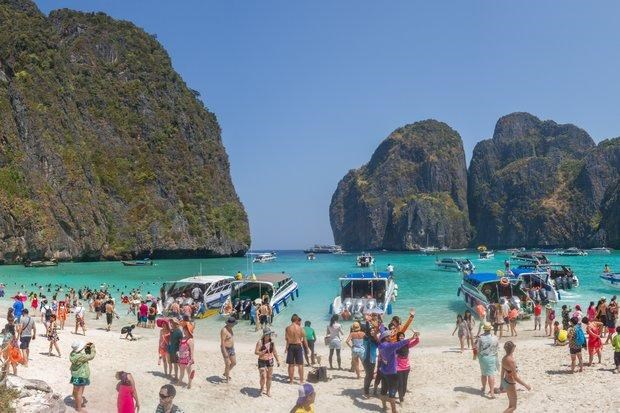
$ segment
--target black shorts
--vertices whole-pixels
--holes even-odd
[[[23,350],[28,349],[29,349],[29,345],[32,337],[28,336],[26,337],[20,337],[20,344],[19,348]]]
[[[107,324],[112,324],[113,318],[113,314],[109,313],[106,313],[106,318]]]
[[[290,365],[303,365],[304,361],[303,352],[303,348],[301,344],[289,344],[287,353],[287,357],[286,362]]]
[[[267,324],[268,322],[268,316],[266,315],[261,315],[259,318],[259,323],[262,324]]]
[[[382,374],[381,389],[381,395],[387,395],[391,398],[395,398],[398,388],[398,374],[392,374],[388,375]]]
[[[620,352],[616,351],[614,353],[614,360],[616,368],[620,368]]]
[[[268,360],[263,360],[259,359],[258,362],[258,367],[259,369],[264,368],[269,368],[274,366],[274,359],[272,358]]]
[[[582,348],[569,348],[570,353],[571,355],[576,354],[580,354],[582,352]]]

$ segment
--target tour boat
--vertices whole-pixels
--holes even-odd
[[[441,269],[448,270],[455,270],[461,272],[467,271],[468,272],[473,272],[475,269],[475,265],[469,259],[461,258],[442,258],[435,261],[436,266]]]
[[[58,262],[54,259],[50,260],[48,260],[32,261],[28,260],[24,262],[24,266],[27,267],[35,268],[48,267],[58,266]]]
[[[431,255],[437,253],[439,250],[439,248],[432,246],[428,246],[424,247],[421,247],[419,251],[423,254],[426,255]]]
[[[287,305],[289,301],[294,301],[299,295],[298,285],[287,273],[276,273],[272,274],[263,274],[232,282],[230,296],[220,308],[220,314],[225,317],[233,315],[240,319],[248,319],[251,306],[256,302],[261,302],[267,298],[272,309],[272,315],[275,316],[282,312]]]
[[[523,264],[518,266],[517,269],[526,269],[530,271],[546,272],[549,274],[549,278],[553,283],[554,287],[558,290],[562,289],[567,290],[575,287],[579,287],[579,279],[570,266],[562,264],[554,264],[551,263],[540,265],[530,264]]]
[[[558,253],[558,255],[563,256],[586,256],[589,254],[588,253],[575,247],[572,247]]]
[[[215,308],[221,306],[230,294],[232,281],[234,281],[234,277],[222,275],[198,275],[174,281],[165,282],[161,290],[161,295],[162,301],[167,307],[172,301],[180,298],[183,300],[191,298],[195,302],[204,304],[205,308]]]
[[[361,316],[363,313],[378,310],[389,315],[393,312],[391,303],[396,300],[398,287],[393,278],[388,272],[365,272],[348,274],[343,277],[339,278],[340,284],[340,293],[334,299],[329,309],[330,314],[336,314],[341,315],[345,308],[353,318]]]
[[[493,304],[501,303],[505,300],[517,308],[521,315],[527,310],[525,304],[528,299],[526,294],[521,288],[522,281],[511,282],[507,277],[500,277],[495,273],[475,273],[473,274],[465,275],[457,292],[457,296],[461,296],[468,307],[475,312],[478,305],[483,305],[489,312],[489,306]]]
[[[512,255],[511,260],[521,263],[534,264],[538,265],[543,264],[549,264],[550,262],[547,257],[543,254],[539,252],[535,252],[533,253],[517,253]]]
[[[596,248],[592,248],[588,250],[588,253],[591,255],[595,255],[610,254],[611,252],[612,251],[608,248],[604,247],[598,247]]]
[[[600,277],[601,281],[605,284],[612,287],[616,288],[620,288],[620,273],[604,273],[600,275]]]
[[[522,281],[521,288],[527,292],[532,301],[541,301],[543,305],[549,302],[558,302],[561,298],[560,292],[555,288],[556,282],[551,277],[550,273],[547,271],[541,271],[536,269],[526,268],[518,268],[512,270],[505,274],[513,283],[518,280]]]
[[[488,260],[494,258],[494,251],[485,251],[487,250],[479,252],[479,259],[482,260]]]
[[[362,253],[361,255],[357,256],[356,262],[358,267],[369,267],[373,265],[374,263],[374,258],[371,254],[367,253]]]
[[[275,252],[270,252],[272,253],[266,253],[258,254],[254,257],[253,262],[254,263],[265,263],[277,260],[277,256]]]
[[[305,250],[304,249],[304,253],[309,254],[309,253],[320,254],[338,254],[343,252],[342,248],[340,246],[336,245],[323,245],[315,244],[314,246]]]
[[[148,258],[146,258],[141,260],[127,261],[121,261],[121,263],[125,266],[149,266],[153,265],[153,261]]]

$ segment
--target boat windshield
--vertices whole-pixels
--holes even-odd
[[[380,302],[384,302],[386,291],[386,282],[383,280],[375,280],[371,281],[365,280],[342,281],[342,299],[351,298],[373,298]]]
[[[500,297],[506,297],[519,296],[521,295],[520,288],[515,285],[511,283],[507,285],[502,285],[498,282],[485,284],[482,288],[481,291],[489,301],[491,303],[498,303]]]
[[[172,297],[174,298],[181,297],[193,298],[195,300],[202,301],[204,293],[209,287],[211,283],[192,283],[179,282],[164,286],[165,294],[165,298]]]
[[[257,282],[245,282],[241,283],[234,283],[231,293],[231,298],[233,301],[237,299],[244,300],[250,300],[254,301],[258,298],[262,298],[265,294],[269,296],[270,300],[273,296],[273,288],[270,284]]]

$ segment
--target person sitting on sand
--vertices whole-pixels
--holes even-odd
[[[305,342],[305,334],[303,329],[301,326],[301,319],[297,314],[293,314],[290,325],[285,328],[285,352],[287,355],[286,362],[288,366],[289,383],[292,384],[294,380],[294,374],[295,366],[297,366],[300,384],[304,384],[304,363],[303,348],[307,346]]]
[[[272,340],[271,336],[274,332],[268,327],[263,330],[262,338],[257,343],[255,349],[255,353],[258,357],[258,366],[260,377],[260,389],[261,395],[264,394],[270,397],[270,393],[274,363],[274,359],[277,363],[277,366],[280,367],[280,361],[275,347],[275,343]]]
[[[185,413],[177,405],[173,404],[174,397],[176,396],[176,390],[174,386],[170,384],[165,384],[160,388],[159,395],[159,403],[154,413]]]
[[[314,413],[314,403],[316,395],[314,388],[311,384],[305,383],[299,387],[298,392],[298,398],[296,404],[290,412],[291,413]]]
[[[134,380],[132,374],[122,371],[117,371],[114,377],[119,381],[117,385],[117,413],[135,413],[140,409],[140,405]]]
[[[503,413],[510,413],[515,411],[517,406],[517,397],[516,384],[518,383],[525,387],[529,391],[531,390],[531,386],[521,380],[518,374],[518,369],[514,357],[514,353],[516,346],[512,341],[507,341],[504,346],[506,353],[502,360],[501,367],[501,386],[502,390],[506,391],[509,402],[509,406]]]
[[[233,327],[237,324],[237,320],[233,317],[229,317],[226,322],[226,325],[220,330],[220,348],[224,359],[225,367],[223,376],[225,381],[229,382],[231,379],[230,373],[236,364],[236,355],[234,345],[234,338]]]
[[[498,348],[499,342],[497,336],[491,334],[492,326],[490,323],[486,322],[483,326],[484,333],[478,338],[476,346],[476,351],[481,371],[481,382],[482,386],[481,391],[484,396],[485,390],[488,382],[489,392],[490,399],[495,399],[495,375],[497,374],[498,358]]]

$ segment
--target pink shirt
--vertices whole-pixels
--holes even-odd
[[[139,312],[141,316],[146,317],[148,313],[148,306],[145,304],[141,304],[139,308]]]
[[[397,371],[405,371],[410,369],[410,365],[409,358],[408,356],[401,356],[397,354]],[[410,341],[408,347],[411,348],[415,346],[419,343],[419,338],[415,338],[415,339]]]
[[[595,320],[596,316],[596,308],[594,307],[589,307],[587,311],[587,315],[590,322],[591,321]]]

